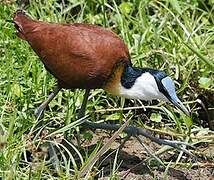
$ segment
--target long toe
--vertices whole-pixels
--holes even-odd
[[[54,169],[57,169],[55,170],[59,171],[59,166],[58,168],[59,161],[56,150],[52,143],[50,143],[52,142],[48,143],[48,153],[50,160],[51,163]]]

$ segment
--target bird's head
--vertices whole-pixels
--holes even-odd
[[[190,115],[189,111],[186,108],[177,96],[176,94],[174,81],[167,75],[162,71],[152,69],[148,68],[136,68],[128,66],[126,66],[123,73],[121,77],[120,95],[129,98],[139,99],[146,100],[156,100],[154,99],[162,100],[168,102],[170,102],[187,115]]]

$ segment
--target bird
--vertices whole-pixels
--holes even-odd
[[[23,40],[27,41],[43,63],[47,71],[48,71],[57,79],[57,84],[53,91],[43,103],[35,110],[34,115],[38,118],[42,115],[45,109],[51,101],[58,93],[62,88],[69,89],[85,89],[86,91],[84,96],[85,100],[82,105],[81,111],[78,118],[84,116],[88,97],[91,89],[103,89],[113,95],[124,97],[130,99],[137,99],[149,101],[156,100],[170,102],[188,116],[190,116],[190,113],[177,96],[174,82],[171,77],[164,72],[156,69],[140,67],[134,67],[131,62],[131,57],[127,46],[121,38],[114,32],[101,26],[83,23],[75,23],[67,24],[39,21],[33,19],[22,10],[17,10],[14,15],[13,22],[17,32],[17,36]]]

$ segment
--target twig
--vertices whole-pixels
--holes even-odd
[[[161,107],[153,106],[139,106],[141,107],[137,106],[136,107],[132,107],[120,108],[113,108],[115,109],[111,108],[107,109],[102,109],[96,110],[93,112],[98,113],[112,112],[119,111],[125,111],[130,110],[145,109],[150,108],[157,109],[161,109]]]

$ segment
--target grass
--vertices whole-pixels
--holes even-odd
[[[117,33],[127,44],[131,54],[133,65],[141,67],[146,66],[163,70],[175,80],[179,95],[192,112],[192,117],[188,118],[169,105],[161,103],[154,105],[145,102],[129,100],[111,96],[102,90],[95,90],[91,93],[87,109],[87,114],[92,121],[110,121],[123,123],[123,117],[132,117],[132,123],[140,127],[144,127],[162,134],[172,135],[176,138],[196,144],[213,141],[213,133],[205,126],[201,125],[196,98],[202,96],[208,101],[208,108],[213,109],[212,100],[209,104],[209,99],[213,99],[214,86],[213,81],[214,59],[214,30],[213,5],[212,1],[205,2],[195,0],[190,3],[175,0],[163,1],[146,1],[134,0],[129,2],[100,0],[96,1],[79,0],[81,1],[70,0],[65,4],[55,0],[39,1],[31,1],[26,10],[33,18],[46,21],[69,23],[76,22],[94,23],[110,29]],[[93,133],[80,128],[75,122],[77,113],[83,99],[83,91],[79,90],[72,91],[62,90],[52,102],[46,112],[42,123],[35,120],[33,112],[46,97],[53,88],[55,80],[45,69],[39,59],[26,42],[22,41],[16,37],[13,25],[5,20],[12,19],[13,14],[17,8],[16,4],[11,1],[0,1],[0,117],[0,176],[11,179],[30,178],[57,178],[45,158],[47,135],[52,133],[50,141],[54,142],[58,147],[62,157],[57,176],[61,178],[75,178],[82,167],[86,167],[91,157],[95,157],[103,142],[98,143],[92,152],[83,147],[83,152],[77,147],[71,144],[69,149],[61,143],[65,134],[68,141],[75,140],[78,132],[85,142],[89,142]],[[147,108],[147,116],[152,120],[144,122],[136,110],[128,110],[124,113],[120,110],[112,112],[95,112],[105,109],[127,108],[131,106],[142,106],[143,103]],[[119,161],[116,152],[111,174],[112,179],[116,179]],[[89,176],[93,177],[102,175],[102,170],[97,168],[101,165],[96,163]],[[33,163],[28,163],[27,150],[31,152],[33,157]],[[174,163],[164,162],[168,168]],[[178,165],[182,156],[175,160]],[[74,175],[69,174],[71,169]],[[76,161],[79,156],[80,162]],[[71,151],[76,153],[68,153]]]

